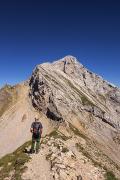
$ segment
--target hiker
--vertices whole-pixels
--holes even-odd
[[[30,132],[31,130],[32,136],[32,143],[30,152],[33,153],[35,153],[35,148],[36,150],[36,154],[37,153],[39,152],[40,144],[40,140],[42,132],[43,127],[40,121],[39,120],[38,115],[37,117],[36,115],[35,120],[31,125]],[[36,143],[36,149],[35,147],[35,141]]]

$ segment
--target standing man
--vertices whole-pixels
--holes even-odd
[[[40,121],[39,120],[38,115],[37,117],[36,115],[35,120],[31,125],[30,132],[31,130],[32,136],[32,143],[30,152],[33,153],[35,153],[35,149],[37,154],[39,152],[40,144],[40,140],[42,132],[43,127]],[[35,146],[35,141],[36,143],[36,149]]]

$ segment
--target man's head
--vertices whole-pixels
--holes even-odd
[[[39,121],[39,118],[37,114],[35,117],[35,120],[36,122]]]

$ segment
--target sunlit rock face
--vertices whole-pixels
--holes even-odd
[[[77,128],[81,128],[86,134],[94,139],[101,145],[101,149],[105,151],[116,163],[120,164],[120,155],[119,157],[120,143],[119,135],[120,129],[120,89],[109,83],[99,76],[85,68],[75,57],[71,56],[67,56],[63,58],[52,63],[47,63],[41,64],[36,67],[33,72],[29,83],[30,89],[30,95],[32,102],[33,106],[38,110],[43,112],[48,118],[54,121],[62,122],[66,122],[68,126],[71,122],[77,126]]]

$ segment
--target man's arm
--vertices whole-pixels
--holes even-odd
[[[33,122],[30,129],[30,132],[33,133]]]
[[[40,135],[42,135],[42,129],[40,129]]]
[[[41,123],[40,124],[40,135],[42,135],[42,133],[43,127]]]

